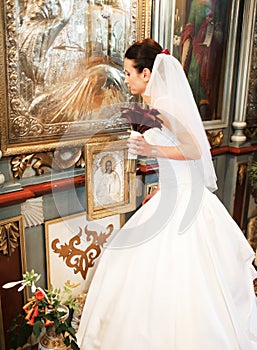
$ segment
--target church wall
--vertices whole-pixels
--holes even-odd
[[[0,172],[5,176],[5,182],[0,188],[0,228],[6,228],[6,224],[16,218],[22,216],[22,206],[27,201],[37,198],[41,200],[38,209],[41,219],[36,216],[31,227],[23,227],[24,234],[19,226],[19,234],[25,236],[25,245],[26,265],[23,264],[20,255],[14,257],[13,253],[7,255],[0,252],[1,257],[0,265],[0,287],[7,275],[1,272],[9,270],[8,278],[11,280],[20,278],[25,266],[27,270],[33,269],[42,275],[41,284],[47,286],[45,243],[45,221],[55,219],[86,211],[86,193],[84,184],[87,183],[84,166],[78,166],[71,171],[65,170],[51,175],[51,166],[41,166],[45,173],[37,176],[32,166],[28,166],[20,179],[14,177],[12,162],[14,156],[0,158]],[[223,141],[219,146],[212,149],[213,158],[218,180],[218,189],[216,193],[219,198],[224,204],[228,211],[234,218],[247,236],[247,226],[250,218],[256,216],[256,204],[250,192],[247,176],[247,168],[251,163],[252,159],[256,157],[256,138],[254,132],[256,132],[256,100],[253,95],[256,88],[256,52],[257,48],[256,41],[257,31],[255,27],[255,35],[253,39],[253,50],[252,54],[247,113],[247,121],[251,127],[246,131],[251,137],[242,145],[231,142],[230,138],[233,133],[231,126],[234,117],[232,112],[228,127],[222,129],[223,135]],[[139,206],[149,185],[158,181],[158,171],[153,172],[148,169],[138,171],[137,206]],[[1,298],[5,300],[6,296],[0,293],[0,332],[3,327],[1,323],[1,317],[10,319],[8,312],[8,305],[4,305]],[[73,175],[78,180],[71,190],[69,180]],[[53,194],[51,188],[51,183],[58,183],[58,191]],[[17,302],[17,307],[24,302],[18,295],[13,296]],[[4,341],[0,336],[0,350],[5,350]],[[126,215],[126,220],[133,213],[129,211]],[[235,72],[235,80],[240,73]],[[240,46],[237,53],[240,57]],[[6,331],[6,323],[4,323],[4,331]],[[10,265],[16,266],[11,270]],[[236,94],[234,89],[234,99]]]

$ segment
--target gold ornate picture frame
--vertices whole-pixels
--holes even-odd
[[[240,2],[236,0],[226,1],[168,0],[153,1],[152,12],[152,37],[156,40],[163,46],[169,48],[173,55],[179,59],[187,75],[206,130],[221,128],[227,127],[232,110],[233,84],[233,77],[236,71],[237,32],[240,21]],[[244,42],[251,42],[249,34]],[[241,95],[237,100],[240,105]],[[240,88],[245,84],[239,84]],[[245,66],[249,63],[244,62]]]
[[[136,179],[136,172],[127,172],[127,155],[128,151],[127,146],[127,134],[116,135],[115,138],[111,136],[103,140],[99,140],[85,145],[86,173],[86,193],[87,211],[90,218],[94,219],[116,214],[119,213],[125,213],[136,209],[136,187],[135,183]]]
[[[51,284],[55,288],[62,288],[68,279],[71,284],[79,284],[73,291],[73,295],[76,296],[88,290],[91,281],[100,256],[108,239],[115,231],[120,229],[124,223],[124,215],[115,215],[97,220],[89,220],[86,212],[76,214],[52,220],[45,221],[46,262],[47,268],[47,276],[48,288]]]
[[[123,58],[126,48],[137,39],[150,35],[151,2],[144,0],[133,0],[120,2],[106,1],[102,5],[96,1],[95,5],[83,0],[70,0],[65,6],[57,0],[53,1],[47,0],[40,2],[17,0],[0,0],[0,137],[1,149],[4,156],[26,153],[53,150],[60,141],[65,145],[80,146],[85,142],[85,138],[95,133],[111,133],[123,128],[116,119],[114,110],[99,107],[111,105],[115,102],[123,102],[127,97],[126,87],[123,82]]]

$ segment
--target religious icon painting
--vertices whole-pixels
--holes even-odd
[[[172,1],[152,1],[152,20],[151,25],[152,33],[151,37],[160,43],[162,47],[169,49],[172,53],[181,63],[190,85],[200,114],[206,128],[227,126],[231,113],[230,108],[232,96],[231,89],[233,82],[234,72],[237,76],[235,60],[237,49],[237,41],[236,36],[239,19],[241,15],[239,9],[239,2],[235,0],[230,1],[224,0],[176,0]],[[247,22],[252,23],[250,6],[251,1],[246,1],[245,7]],[[253,35],[249,32],[245,31],[241,38],[242,42],[247,41]],[[247,67],[249,61],[246,57],[244,52],[242,67]],[[245,84],[248,86],[248,82],[244,75]],[[242,85],[239,92],[242,94]],[[251,51],[245,49],[240,51]],[[244,35],[248,39],[244,40]],[[243,74],[243,69],[239,76]]]
[[[93,219],[120,213],[125,213],[134,210],[136,207],[136,190],[135,181],[136,177],[135,173],[129,173],[126,171],[127,153],[127,145],[126,139],[121,136],[113,140],[112,138],[102,141],[89,143],[85,147],[86,169],[86,199],[88,215]]]
[[[73,145],[74,137],[83,142],[85,135],[90,136],[92,129],[106,133],[110,131],[120,131],[122,127],[110,110],[102,114],[101,108],[119,102],[127,102],[127,90],[123,75],[123,60],[126,48],[135,40],[150,36],[151,4],[143,0],[129,0],[121,2],[105,1],[90,1],[78,0],[70,1],[48,0],[41,1],[29,0],[9,0],[1,1],[0,20],[0,68],[2,75],[0,81],[0,105],[1,121],[0,136],[1,150],[5,156],[18,154],[22,143],[24,153],[46,151],[58,146],[60,137],[66,137],[66,144]]]

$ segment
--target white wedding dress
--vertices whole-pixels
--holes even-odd
[[[201,167],[197,161],[178,161],[159,159],[160,191],[149,201],[139,209],[117,234],[103,253],[90,287],[77,336],[81,350],[244,350],[257,350],[257,312],[256,299],[253,288],[253,280],[257,276],[252,264],[254,253],[243,234],[217,197],[201,184]],[[151,129],[144,134],[149,143],[161,145],[176,145],[176,139],[164,126],[162,132],[158,129]]]

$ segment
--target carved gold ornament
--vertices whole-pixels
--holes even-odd
[[[87,239],[91,244],[84,250],[80,249],[79,246],[81,244],[82,228],[79,229],[79,233],[70,239],[68,243],[61,245],[59,239],[53,239],[51,246],[54,252],[59,255],[60,258],[63,258],[68,268],[72,268],[75,274],[80,273],[85,281],[87,275],[88,269],[94,266],[95,261],[100,254],[104,244],[113,231],[114,227],[111,223],[107,227],[107,233],[100,232],[99,234],[95,231],[88,230],[87,225],[84,229]]]
[[[43,152],[31,154],[23,155],[19,155],[12,158],[11,163],[11,168],[13,173],[13,177],[20,179],[23,175],[26,169],[30,167],[34,170],[36,175],[42,175],[44,172],[44,167],[48,167],[57,170],[64,170],[69,168],[73,166],[78,162],[78,166],[82,166],[84,163],[84,161],[80,159],[82,155],[82,151],[81,147],[77,148],[68,148],[58,149],[53,152]]]
[[[224,135],[222,130],[218,130],[220,131],[206,131],[207,137],[210,144],[211,148],[216,148],[221,146],[223,141]]]
[[[242,186],[247,174],[247,164],[239,164],[237,173],[238,179],[238,183],[239,181],[240,186]]]
[[[7,256],[11,256],[14,252],[16,248],[17,248],[21,245],[23,250],[23,244],[20,243],[21,237],[22,223],[22,219],[19,215],[19,217],[12,218],[7,220],[0,221],[0,253]]]
[[[11,255],[19,245],[19,228],[17,224],[18,223],[8,223],[0,227],[0,251],[5,255]]]

